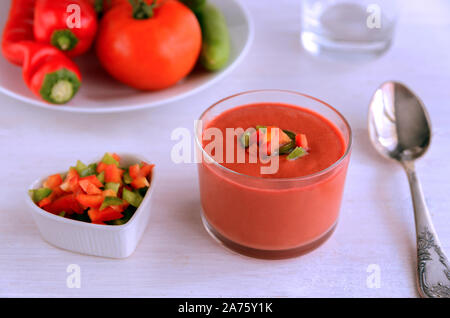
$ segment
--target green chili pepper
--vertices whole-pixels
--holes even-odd
[[[123,200],[119,198],[115,197],[112,197],[106,196],[100,208],[100,210],[102,210],[110,206],[115,205],[121,205],[123,204]]]
[[[122,196],[124,200],[128,202],[131,205],[137,208],[139,207],[143,199],[143,197],[138,193],[130,191],[124,187]]]
[[[287,157],[288,160],[294,160],[304,156],[308,154],[307,153],[306,150],[301,147],[296,147]]]

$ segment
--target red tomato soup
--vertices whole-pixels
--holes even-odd
[[[333,119],[349,130],[341,129],[333,122],[312,109],[284,103],[264,102],[231,107],[208,119],[204,117],[203,132],[209,128],[218,128],[224,136],[223,149],[223,162],[213,162],[205,160],[199,164],[199,180],[204,223],[209,232],[228,247],[247,255],[266,258],[283,258],[302,254],[314,248],[327,239],[335,227],[339,213],[348,163],[351,137],[350,128],[343,117],[325,104],[319,106],[334,114]],[[244,147],[239,141],[239,135],[235,138],[225,138],[227,128],[241,128],[245,129],[258,126],[274,126],[299,134],[306,134],[308,142],[308,154],[295,160],[288,160],[287,155],[279,155],[278,169],[270,174],[263,174],[261,170],[263,166],[268,166],[268,162],[250,162],[249,149],[245,153],[245,162],[236,162],[237,147]],[[234,151],[234,162],[226,162],[227,143],[232,143]],[[200,142],[205,150],[210,140],[204,140]],[[210,153],[206,155],[215,156],[215,150]],[[313,99],[313,103],[322,103]],[[308,98],[300,94],[300,98]]]

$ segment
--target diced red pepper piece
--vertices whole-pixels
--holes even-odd
[[[103,192],[99,188],[88,180],[80,180],[79,183],[80,186],[86,194],[93,195],[97,194],[101,194]]]
[[[50,204],[52,201],[50,197],[51,196],[47,197],[43,199],[38,203],[39,207],[43,208],[44,207]]]
[[[124,204],[122,205],[114,205],[110,206],[110,208],[117,212],[122,213],[127,207],[128,206]]]
[[[43,187],[53,189],[60,186],[61,185],[63,181],[61,176],[60,174],[56,174],[47,178],[47,180],[43,183]]]
[[[135,179],[139,177],[140,175],[140,169],[141,169],[139,164],[136,164],[129,167],[129,174],[132,179]]]
[[[111,155],[117,162],[121,163],[120,162],[121,158],[120,157],[118,154],[114,153]]]
[[[132,181],[131,185],[134,189],[138,189],[146,187],[150,187],[148,186],[150,185],[148,179],[145,177],[142,176],[137,178]]]
[[[117,197],[117,193],[114,190],[110,189],[105,189],[107,190],[103,190],[102,195],[104,197],[108,197],[106,196],[113,197]]]
[[[94,208],[89,209],[88,214],[90,218],[93,223],[101,222],[110,221],[122,218],[123,216],[121,212],[118,212],[111,208],[112,207],[108,207],[103,210],[96,209],[92,209]]]
[[[106,165],[105,172],[105,181],[106,183],[110,182],[115,183],[122,183],[122,180],[123,170],[119,168],[116,165],[112,164],[108,164],[110,165]]]
[[[78,183],[79,177],[78,172],[74,169],[70,169],[66,177],[65,177],[64,181],[60,186],[60,188],[66,192],[77,192],[77,191],[79,188]]]
[[[263,129],[259,129],[258,139],[260,146],[266,154],[270,156],[271,155],[273,150],[277,150],[277,149],[291,141],[290,137],[281,129],[277,127],[271,126],[266,127],[268,128]],[[272,144],[273,135],[277,134],[278,132],[278,148],[276,149],[274,147]]]
[[[271,142],[272,138],[272,133],[276,134],[276,130],[278,132],[279,140],[279,146],[281,146],[290,142],[291,140],[289,136],[281,129],[277,127],[269,126],[266,128],[266,132],[264,133],[263,134],[262,142],[269,143]]]
[[[45,210],[49,212],[54,214],[58,214],[64,211],[69,214],[75,213],[80,214],[84,213],[82,208],[76,199],[76,196],[73,194],[68,194],[58,198],[50,204],[45,206],[44,207]]]
[[[297,147],[301,147],[306,150],[308,150],[309,149],[308,144],[307,138],[305,134],[297,134],[296,137],[296,145]]]
[[[153,164],[148,164],[144,162],[141,162],[140,172],[140,176],[142,176],[146,177],[151,174],[152,171],[155,165]]]
[[[99,164],[98,162],[97,169],[97,173],[100,173],[106,170],[107,163],[106,165],[104,162],[100,162]]]
[[[88,181],[97,187],[99,188],[103,187],[103,185],[97,177],[98,176],[93,175],[85,177],[79,179],[81,180],[79,181],[86,180]]]
[[[102,203],[104,198],[103,195],[96,195],[82,194],[78,194],[76,197],[77,201],[85,208],[98,208],[100,207]]]

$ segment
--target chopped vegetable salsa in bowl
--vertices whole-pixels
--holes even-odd
[[[147,160],[135,155],[125,154],[106,153],[101,159],[87,164],[79,160],[64,173],[59,173],[37,180],[28,192],[27,201],[32,208],[32,214],[45,240],[52,244],[62,248],[86,254],[118,258],[126,257],[133,252],[148,223],[151,197],[154,186],[154,165]]]

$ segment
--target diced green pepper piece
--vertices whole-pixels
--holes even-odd
[[[117,220],[110,221],[109,224],[112,225],[122,225],[126,223],[128,221],[126,221],[122,219],[115,219]]]
[[[241,145],[245,148],[249,147],[250,139],[250,134],[251,136],[250,132],[247,131],[242,134],[240,139]]]
[[[105,189],[109,189],[112,190],[117,193],[118,192],[120,187],[120,183],[114,183],[110,182],[105,184]]]
[[[110,206],[115,205],[121,205],[123,204],[123,200],[119,198],[115,197],[112,197],[106,196],[100,208],[100,210],[102,210]]]
[[[79,173],[80,177],[85,177],[93,175],[97,174],[96,173],[97,164],[94,163],[89,165],[83,170]]]
[[[138,193],[127,190],[129,189],[124,188],[122,198],[126,201],[131,205],[137,208],[139,207],[143,199],[143,197]]]
[[[125,184],[131,184],[133,180],[129,174],[129,173],[127,170],[123,175],[123,179]]]
[[[64,217],[65,217],[66,213],[67,212],[63,211],[59,213],[59,216]]]
[[[296,147],[287,157],[288,160],[294,160],[304,156],[308,154],[307,153],[306,150],[301,147]]]
[[[279,154],[289,154],[295,147],[295,141],[290,141],[290,142],[280,147],[278,151]]]
[[[78,159],[76,166],[74,167],[80,176],[84,169],[88,168],[84,163],[79,160]]]
[[[283,132],[287,134],[290,138],[292,140],[295,142],[296,136],[296,134],[295,133],[288,130],[284,130],[283,128]]]
[[[102,162],[106,164],[113,164],[117,166],[119,166],[119,162],[109,153],[106,153],[102,159]]]
[[[105,183],[105,175],[103,170],[101,173],[97,175],[97,179],[102,183]]]
[[[36,203],[38,203],[45,198],[49,196],[52,192],[52,190],[48,188],[38,188],[40,189],[30,190],[30,192],[29,192],[31,196],[33,201]]]
[[[136,210],[136,208],[130,205],[123,213],[124,216],[120,219],[115,220],[107,222],[105,223],[112,225],[122,225],[127,223],[131,218],[134,214]]]

